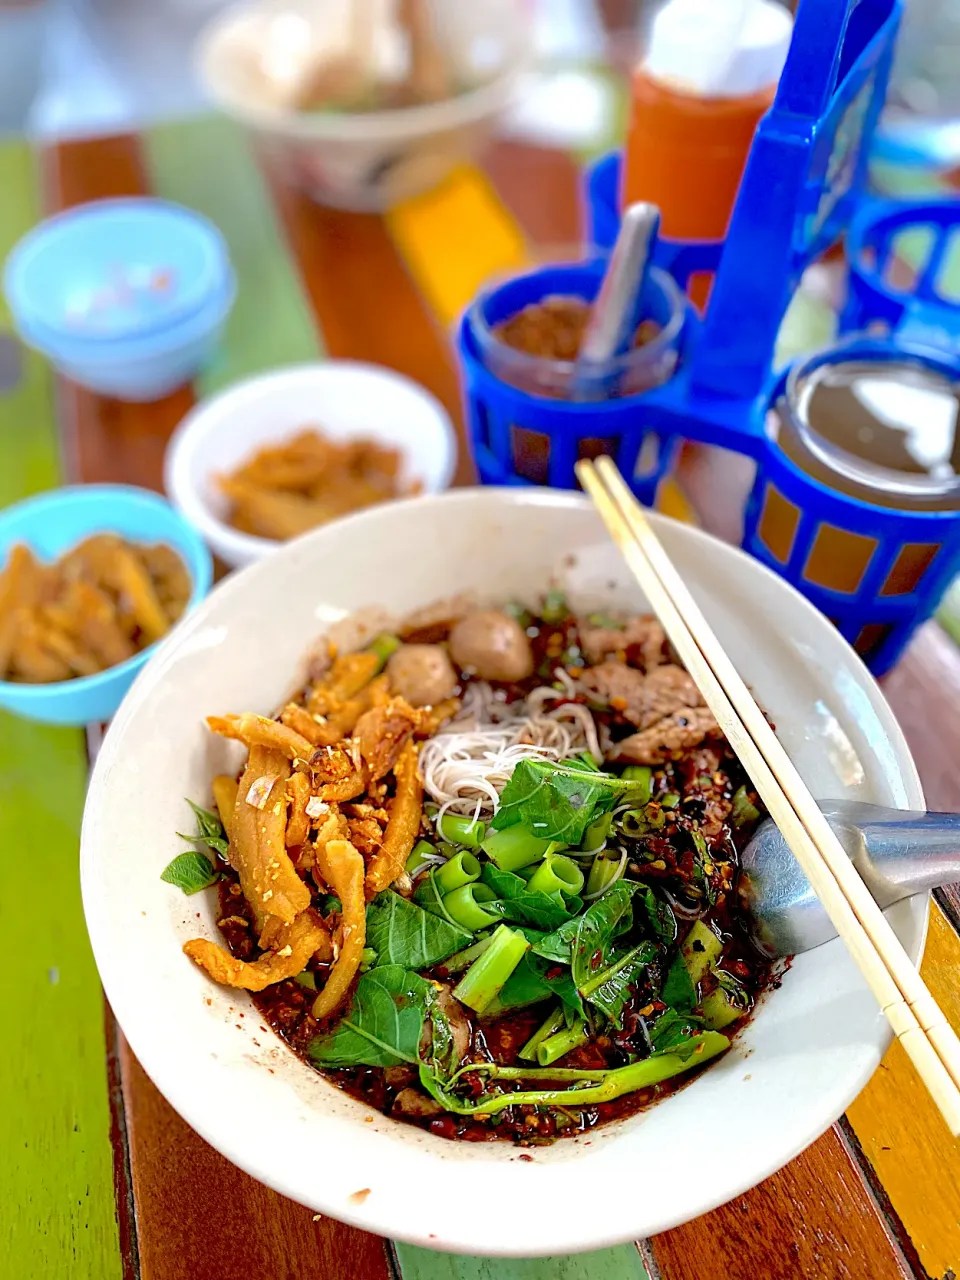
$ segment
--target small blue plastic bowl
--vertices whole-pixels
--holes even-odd
[[[6,563],[13,544],[24,542],[44,561],[56,559],[83,539],[96,533],[111,532],[136,542],[163,542],[181,555],[194,585],[186,610],[195,607],[209,591],[212,580],[212,559],[201,537],[162,497],[149,491],[129,486],[92,485],[61,488],[24,500],[0,512],[0,567]],[[0,706],[28,719],[62,725],[82,725],[111,718],[134,679],[156,648],[154,644],[127,661],[95,675],[52,684],[31,684],[0,681]]]
[[[134,401],[157,400],[192,378],[214,355],[236,294],[236,281],[222,236],[210,222],[189,210],[158,200],[98,201],[41,223],[16,246],[5,264],[4,288],[20,338],[47,358],[64,375],[99,394]],[[115,300],[77,318],[83,300],[113,288]],[[172,281],[168,288],[150,289],[150,279],[166,272]],[[126,284],[115,287],[122,276]]]
[[[28,323],[20,322],[17,327],[23,340],[50,360],[63,375],[102,395],[132,401],[157,400],[189,380],[213,358],[236,294],[235,278],[231,275],[221,291],[197,312],[180,323],[157,333],[121,340],[97,342],[63,339]]]
[[[43,221],[18,242],[6,261],[3,287],[18,322],[65,339],[123,339],[159,333],[189,318],[221,291],[230,271],[228,250],[221,234],[212,222],[183,206],[149,197],[94,201]]]

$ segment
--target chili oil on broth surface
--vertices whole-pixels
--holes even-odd
[[[738,852],[760,815],[753,794],[689,677],[671,662],[662,631],[653,619],[573,615],[554,592],[531,614],[516,605],[481,611],[460,600],[423,611],[357,653],[334,655],[322,645],[305,690],[273,719],[246,715],[211,718],[210,727],[250,748],[241,776],[213,781],[217,812],[198,810],[195,850],[174,861],[163,876],[189,891],[216,883],[223,948],[204,939],[187,943],[186,952],[216,980],[247,989],[265,1018],[296,1052],[356,1098],[443,1137],[539,1145],[636,1111],[687,1079],[726,1047],[773,976],[752,946],[736,894]]]

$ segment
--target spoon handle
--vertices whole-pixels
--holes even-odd
[[[643,312],[649,261],[659,231],[660,213],[656,205],[638,201],[627,208],[582,340],[573,375],[573,398],[581,400],[599,400],[610,395],[615,381],[610,363],[628,350]]]
[[[822,806],[832,824],[840,823],[845,829],[843,842],[879,904],[886,906],[910,894],[924,891],[960,879],[960,814],[950,813],[902,811],[849,803],[833,806],[826,803]]]

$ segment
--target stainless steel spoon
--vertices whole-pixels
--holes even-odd
[[[960,814],[905,811],[846,801],[820,801],[820,807],[878,904],[884,909],[901,899],[960,879]],[[786,956],[809,950],[836,936],[835,930],[774,822],[768,819],[760,825],[743,853],[741,892],[756,921],[758,943],[772,955]]]
[[[614,359],[628,351],[639,322],[649,308],[649,270],[659,231],[660,213],[656,205],[638,201],[624,211],[619,232],[585,331],[575,365],[571,390],[572,398],[580,400],[601,400],[615,393],[616,378],[611,367]]]

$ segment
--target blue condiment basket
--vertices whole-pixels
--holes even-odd
[[[845,242],[849,266],[847,298],[840,317],[840,332],[875,331],[897,332],[898,337],[960,352],[960,289],[948,276],[960,272],[960,199],[947,197],[926,201],[866,200],[854,216]]]
[[[783,390],[785,374],[773,367],[778,327],[805,269],[840,237],[863,202],[869,146],[884,98],[902,4],[896,0],[804,0],[797,12],[794,36],[773,105],[758,126],[725,241],[659,241],[654,259],[683,289],[694,272],[715,273],[706,317],[688,314],[678,370],[669,381],[634,398],[621,421],[615,405],[608,420],[596,405],[567,404],[563,421],[557,411],[538,420],[550,448],[549,482],[571,485],[572,442],[587,438],[621,458],[618,430],[655,437],[662,444],[657,466],[633,485],[644,501],[652,501],[680,440],[690,440],[730,449],[756,461],[756,481],[745,515],[744,547],[818,604],[856,645],[876,674],[895,663],[917,624],[932,613],[944,588],[960,565],[960,512],[892,511],[826,488],[793,464],[769,433],[768,419]],[[482,479],[498,483],[514,479],[510,424],[531,406],[482,365],[465,322],[460,337],[468,422]],[[602,255],[614,244],[618,228],[619,156],[599,159],[586,174],[587,243]],[[824,527],[871,544],[860,579],[848,591],[826,594],[813,575],[817,558],[810,555]],[[772,491],[786,499],[797,520],[788,552],[767,542],[763,512]],[[914,555],[926,563],[913,589],[896,599],[889,592],[890,573],[904,547],[926,549]],[[930,358],[949,364],[955,357],[941,349]],[[885,355],[896,359],[898,347],[891,340]],[[555,446],[561,461],[551,464]]]

